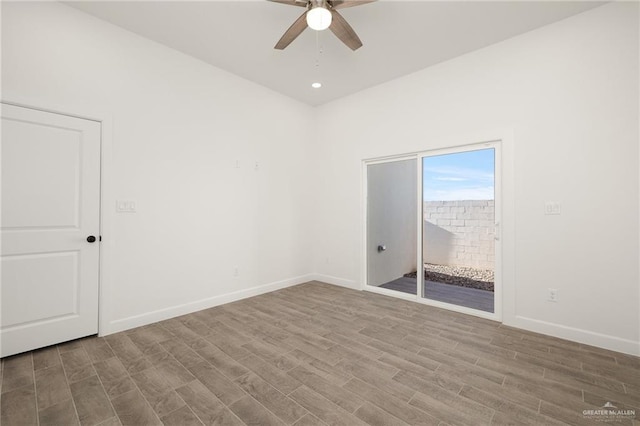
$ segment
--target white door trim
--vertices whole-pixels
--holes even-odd
[[[500,322],[511,322],[515,308],[515,249],[514,196],[513,183],[514,179],[513,158],[513,132],[510,128],[502,130],[458,137],[441,143],[439,147],[428,150],[389,156],[363,159],[361,163],[361,216],[362,220],[361,237],[361,277],[360,290],[396,297]],[[495,221],[499,226],[500,241],[497,241],[495,259],[495,276],[494,313],[485,312],[460,306],[423,298],[421,294],[423,286],[423,274],[418,274],[418,290],[416,295],[401,294],[399,292],[368,285],[367,268],[367,167],[371,165],[411,159],[416,159],[419,163],[417,169],[418,190],[417,197],[422,200],[422,159],[428,156],[461,152],[484,148],[495,148],[495,190],[496,194]],[[419,202],[416,214],[419,236],[417,243],[417,265],[422,265],[422,203]],[[508,263],[504,261],[505,253],[512,253]],[[508,217],[508,223],[503,221]],[[509,285],[505,286],[506,281]]]
[[[111,174],[113,161],[113,122],[112,115],[105,112],[86,110],[81,111],[61,105],[53,105],[22,97],[0,98],[1,103],[93,121],[100,122],[100,220],[100,235],[103,239],[100,243],[99,272],[98,329],[98,336],[110,334],[109,321],[110,296],[110,270],[113,242],[111,237],[112,223],[111,211],[115,205],[115,199],[113,195]]]

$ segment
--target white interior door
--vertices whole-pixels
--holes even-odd
[[[1,176],[1,272],[0,353],[1,357],[97,333],[98,329],[99,240],[100,176],[100,123],[68,116],[2,104]]]

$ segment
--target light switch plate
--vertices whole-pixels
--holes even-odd
[[[136,211],[136,203],[135,201],[127,200],[118,200],[116,203],[116,212],[123,213],[135,213]]]
[[[544,205],[544,214],[547,215],[560,215],[561,211],[561,207],[560,203],[550,201],[546,201]]]

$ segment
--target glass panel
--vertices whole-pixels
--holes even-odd
[[[417,240],[418,233],[416,220],[417,204],[417,159],[411,159],[368,165],[367,174],[367,284],[410,294],[416,294]]]
[[[487,312],[494,313],[495,207],[495,150],[492,148],[427,157],[423,157],[423,248],[424,278],[423,297],[429,299],[453,304]]]

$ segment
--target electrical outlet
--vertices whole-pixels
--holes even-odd
[[[550,302],[558,302],[558,289],[554,289],[550,288],[548,290],[548,299],[546,299]]]
[[[233,271],[233,275],[237,277],[238,275],[239,277],[239,267],[237,266],[235,266]]]

